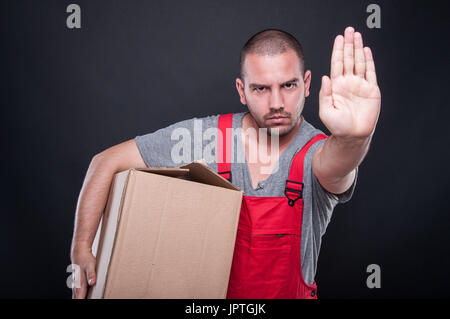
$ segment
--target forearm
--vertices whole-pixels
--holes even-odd
[[[344,192],[353,182],[355,173],[355,169],[361,163],[368,151],[371,140],[371,136],[364,138],[350,138],[336,137],[331,135],[326,141],[324,145],[315,153],[313,160],[313,168],[316,176],[324,187],[331,192],[338,194]]]
[[[71,251],[79,247],[90,249],[92,245],[103,211],[105,207],[110,187],[113,177],[116,171],[114,167],[107,161],[98,156],[93,158],[90,164],[79,196],[76,210],[74,232],[72,242]]]

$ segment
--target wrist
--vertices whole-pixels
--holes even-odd
[[[364,137],[358,136],[340,136],[332,135],[328,138],[331,139],[335,144],[340,146],[343,147],[352,147],[350,148],[359,147],[357,148],[362,147],[367,145],[370,144],[371,139],[373,135],[367,136],[362,136]]]
[[[77,241],[73,241],[71,247],[71,251],[72,253],[76,251],[91,251],[92,249],[92,245],[89,241],[85,240],[79,240]]]

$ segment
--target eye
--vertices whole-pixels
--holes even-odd
[[[255,90],[253,91],[259,92],[263,92],[265,88],[263,87],[258,87],[253,89]]]
[[[297,86],[297,84],[293,83],[286,83],[285,86],[287,89],[290,89]]]

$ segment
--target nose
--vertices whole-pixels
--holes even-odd
[[[278,88],[277,90],[273,90],[271,96],[270,107],[272,110],[276,110],[284,108],[283,98]]]

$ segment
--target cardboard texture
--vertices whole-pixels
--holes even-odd
[[[107,204],[93,244],[93,252],[97,259],[97,283],[89,289],[88,298],[151,298],[222,299],[226,296],[243,193],[232,184],[207,167],[199,163],[194,162],[177,168],[158,168],[132,169],[116,174],[111,187]]]

